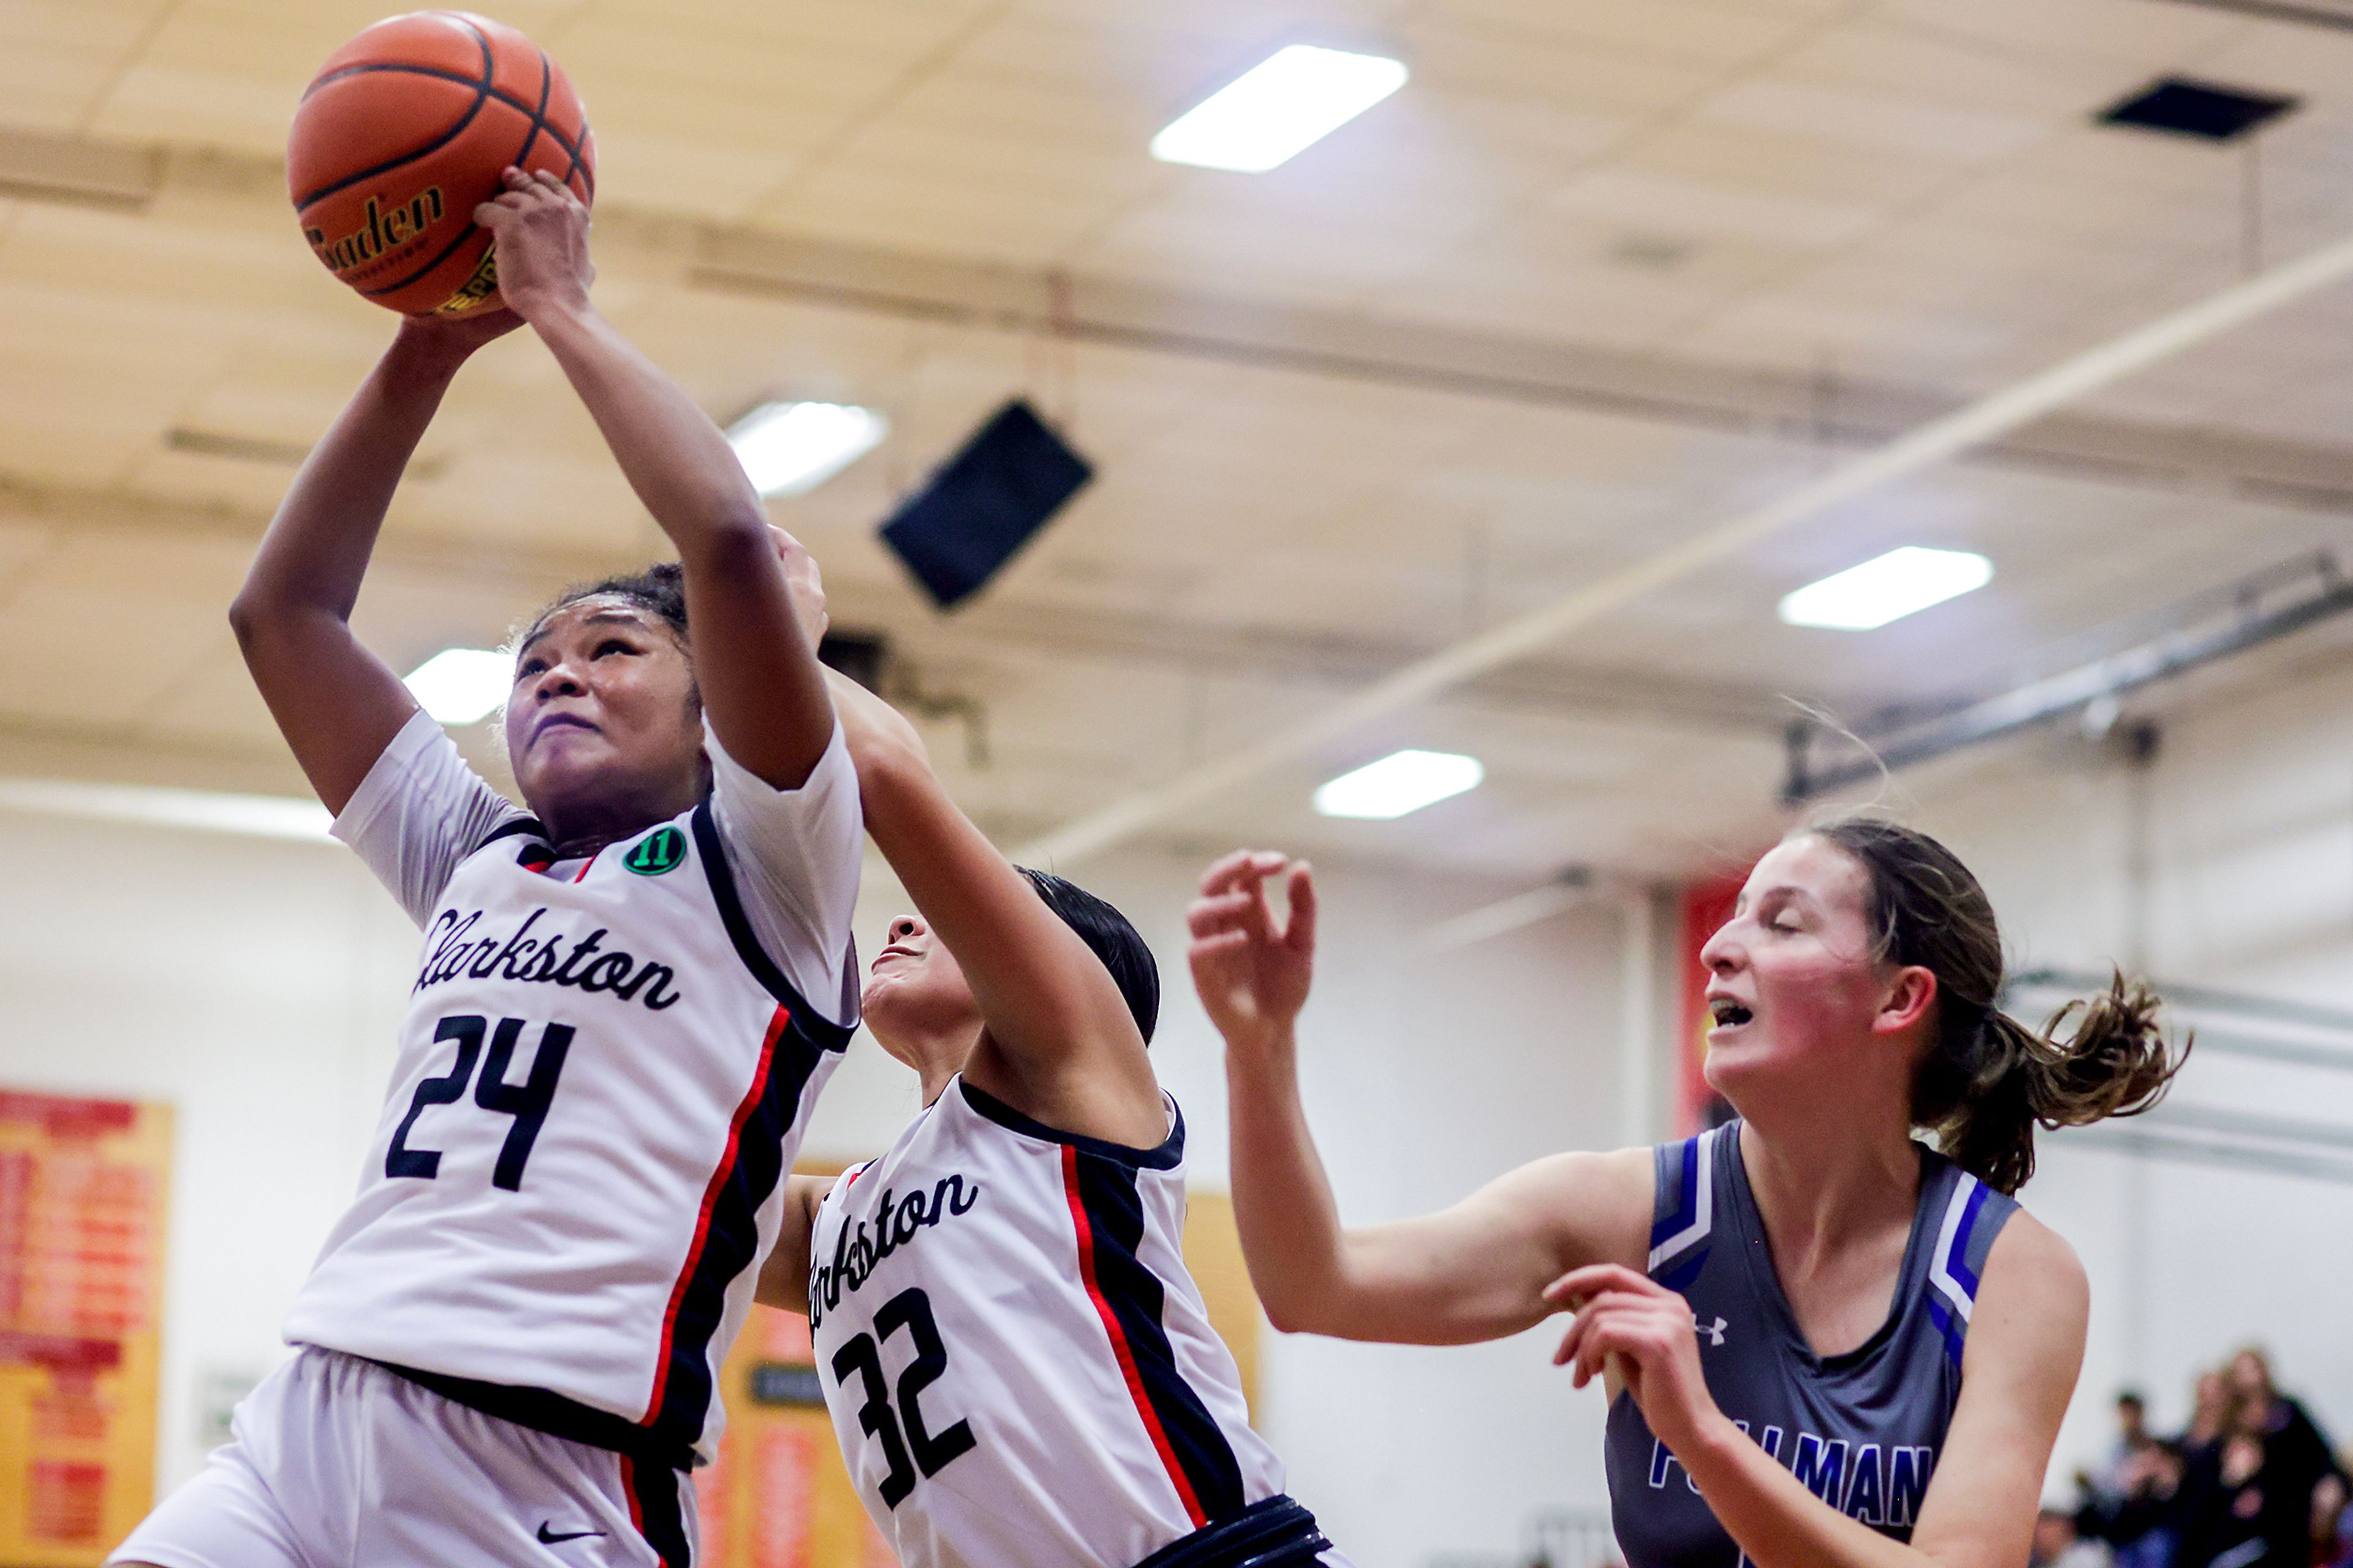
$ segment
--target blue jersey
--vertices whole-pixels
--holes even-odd
[[[1832,1357],[1813,1354],[1784,1298],[1740,1152],[1738,1121],[1690,1140],[1660,1147],[1649,1276],[1684,1295],[1694,1310],[1704,1375],[1714,1401],[1736,1424],[1830,1505],[1897,1540],[1908,1540],[1958,1396],[1966,1334],[1982,1269],[1996,1236],[2018,1205],[1924,1145],[1916,1212],[1888,1319],[1862,1346]],[[1616,1531],[1629,1568],[1744,1568],[1746,1560],[1666,1447],[1653,1436],[1630,1395],[1620,1394],[1608,1415],[1606,1463]]]

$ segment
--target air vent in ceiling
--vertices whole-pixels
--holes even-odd
[[[2293,96],[2258,92],[2168,76],[2096,115],[2099,123],[2164,132],[2219,142],[2232,141],[2299,105],[2300,100]]]

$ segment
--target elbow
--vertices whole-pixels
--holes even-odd
[[[228,623],[241,650],[250,651],[268,628],[271,619],[269,609],[249,584],[230,603],[227,613]]]
[[[1279,1333],[1291,1334],[1311,1331],[1315,1325],[1309,1318],[1302,1314],[1297,1303],[1269,1300],[1262,1303],[1269,1324]]]
[[[757,571],[763,559],[773,559],[776,551],[776,536],[764,512],[750,498],[723,493],[708,497],[698,509],[709,521],[691,536],[674,538],[683,559],[691,552],[691,563],[716,577],[740,577]]]

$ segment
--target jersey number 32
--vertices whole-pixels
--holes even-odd
[[[894,1510],[913,1489],[919,1470],[926,1479],[976,1446],[968,1423],[961,1418],[936,1434],[930,1431],[916,1401],[921,1393],[944,1373],[947,1356],[925,1290],[911,1287],[886,1301],[873,1315],[874,1333],[860,1332],[845,1342],[832,1358],[831,1369],[838,1385],[847,1384],[854,1373],[861,1382],[864,1398],[858,1414],[862,1430],[880,1443],[888,1469],[878,1489],[885,1504]],[[896,1413],[881,1360],[878,1339],[886,1341],[903,1327],[911,1337],[916,1353],[896,1382]]]

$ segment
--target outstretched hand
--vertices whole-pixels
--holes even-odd
[[[1188,910],[1190,967],[1205,1009],[1231,1048],[1263,1049],[1291,1027],[1310,993],[1314,947],[1316,905],[1311,867],[1274,852],[1240,851],[1217,861],[1205,872],[1199,896]],[[1288,868],[1287,916],[1279,927],[1264,884]]]
[[[525,321],[535,321],[548,310],[585,310],[595,274],[588,244],[590,219],[587,206],[560,180],[545,171],[530,174],[511,166],[502,174],[503,193],[475,208],[474,221],[493,234],[500,294],[507,307]]]

